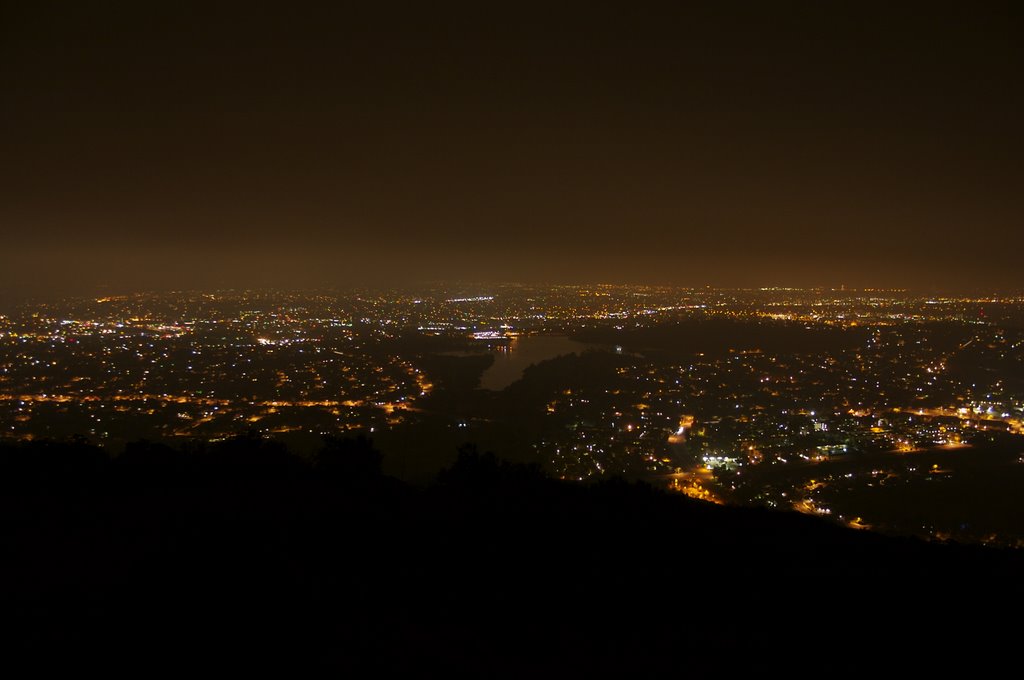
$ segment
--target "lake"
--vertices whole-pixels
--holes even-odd
[[[480,388],[499,391],[521,378],[524,370],[531,365],[560,356],[581,352],[592,346],[590,344],[574,341],[565,336],[553,335],[536,335],[513,338],[507,347],[495,352],[495,362],[481,375]]]

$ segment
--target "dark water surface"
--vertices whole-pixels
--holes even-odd
[[[497,351],[494,363],[482,374],[480,385],[483,389],[499,391],[521,378],[524,370],[533,364],[564,355],[582,352],[590,347],[588,344],[572,340],[565,336],[551,335],[539,335],[535,336],[525,336],[513,339],[507,348]]]

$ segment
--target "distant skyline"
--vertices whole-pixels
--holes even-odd
[[[681,7],[668,3],[525,3],[512,6],[474,3],[403,3],[384,9],[287,5],[275,12],[238,5],[105,3],[101,6],[28,4],[0,9],[0,80],[4,88],[0,181],[0,302],[26,296],[141,290],[410,284],[430,280],[644,283],[689,286],[903,287],[920,290],[1022,290],[1024,271],[1019,265],[1024,211],[1024,92],[1018,83],[1024,66],[1024,10],[1016,3],[718,3]]]
[[[807,300],[851,300],[870,298],[925,302],[931,300],[968,301],[983,305],[990,302],[1018,303],[1024,299],[1024,290],[1003,290],[982,286],[972,288],[875,286],[856,287],[852,286],[691,286],[672,284],[624,283],[594,281],[581,283],[451,280],[415,281],[363,282],[357,285],[310,286],[183,286],[116,287],[105,285],[84,285],[75,290],[6,289],[0,292],[0,315],[22,313],[36,309],[35,304],[49,305],[79,302],[111,302],[121,300],[165,299],[176,296],[183,301],[196,296],[212,295],[218,297],[251,294],[258,296],[282,295],[345,299],[356,297],[372,299],[378,296],[396,300],[421,297],[425,300],[444,300],[452,295],[488,296],[480,299],[508,300],[523,289],[545,292],[565,290],[621,293],[663,295],[677,293],[682,299],[709,294],[753,299],[762,294],[792,294]]]

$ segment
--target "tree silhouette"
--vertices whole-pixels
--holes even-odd
[[[66,441],[56,441],[44,440],[0,445],[0,483],[10,488],[30,488],[39,487],[62,488],[80,488],[91,485],[101,477],[110,460],[108,454],[101,448],[92,444],[83,437],[74,437]]]
[[[364,483],[382,478],[381,465],[383,456],[374,446],[372,440],[361,434],[356,437],[325,436],[323,446],[316,455],[315,464],[317,472],[324,477],[336,482]]]

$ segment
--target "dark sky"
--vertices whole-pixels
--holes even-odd
[[[0,11],[0,281],[7,294],[207,286],[312,285],[451,279],[666,283],[686,285],[814,285],[1024,288],[1021,252],[1024,209],[1024,28],[1021,3],[787,2],[758,3],[504,2],[332,3],[330,9],[284,1],[272,9],[210,3],[6,3]]]

